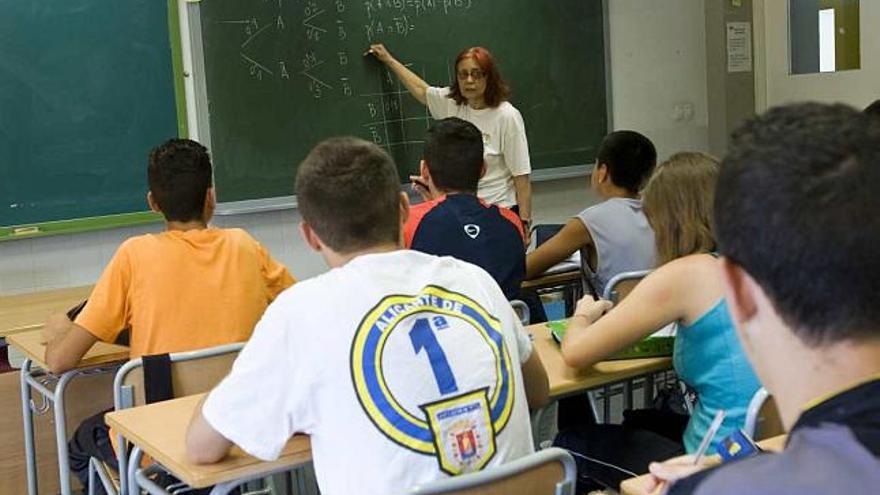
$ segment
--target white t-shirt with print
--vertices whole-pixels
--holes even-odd
[[[479,182],[478,196],[486,202],[509,207],[517,204],[513,181],[513,177],[532,173],[524,123],[521,114],[513,105],[506,101],[494,108],[472,109],[467,104],[459,105],[449,97],[450,88],[429,87],[426,92],[427,105],[432,117],[438,120],[449,117],[457,117],[472,123],[483,133],[484,155],[487,165],[487,172]]]
[[[321,493],[327,495],[403,493],[414,485],[449,475],[491,467],[526,455],[534,450],[520,365],[531,355],[531,342],[495,281],[482,268],[448,257],[437,257],[412,250],[359,256],[342,267],[294,285],[272,302],[228,375],[209,396],[204,405],[204,417],[221,434],[252,455],[265,460],[277,458],[290,436],[297,432],[311,435],[312,454]]]

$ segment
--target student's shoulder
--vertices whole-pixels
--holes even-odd
[[[699,277],[717,274],[718,261],[716,257],[711,254],[705,253],[700,253],[684,256],[668,262],[659,267],[658,271],[666,272],[673,276],[690,276]]]
[[[593,222],[601,222],[605,223],[615,221],[621,217],[628,218],[637,218],[638,215],[644,216],[641,201],[637,199],[617,198],[610,198],[598,203],[587,207],[580,211],[575,217],[579,218],[583,223],[587,224]],[[627,213],[635,212],[637,216],[632,216]]]
[[[211,234],[223,239],[227,246],[231,246],[235,249],[247,251],[269,251],[257,239],[246,230],[239,228],[211,228]]]
[[[444,200],[446,196],[441,197],[419,203],[411,206],[408,218],[406,224],[408,228],[415,228],[421,226],[426,218],[434,218],[440,215],[441,217],[449,206]]]
[[[642,206],[641,200],[637,199],[613,197],[587,207],[582,210],[581,214],[612,211],[619,209],[634,209],[641,210]]]
[[[234,228],[212,228],[211,231],[216,235],[220,237],[224,237],[241,242],[258,242],[252,235],[242,228]]]
[[[155,250],[161,245],[162,237],[165,233],[147,233],[130,237],[123,241],[119,246],[117,250],[117,254],[124,253],[132,253],[144,250]]]
[[[345,281],[337,277],[336,269],[299,281],[283,290],[270,305],[275,311],[286,310],[304,311],[310,314],[317,307],[329,301],[336,301],[341,285]]]
[[[607,215],[610,208],[609,199],[596,204],[588,206],[575,215],[575,217],[579,218],[582,222],[587,223],[591,220]]]
[[[423,215],[430,211],[434,209],[445,202],[446,195],[411,205],[410,210],[411,215],[415,214],[419,215]]]

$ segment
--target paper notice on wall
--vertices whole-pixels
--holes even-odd
[[[727,22],[727,73],[748,72],[752,71],[752,57],[751,24],[748,22]]]

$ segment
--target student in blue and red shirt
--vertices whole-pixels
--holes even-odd
[[[486,166],[483,156],[482,134],[473,124],[458,118],[452,117],[437,121],[426,133],[424,157],[420,164],[420,175],[411,177],[414,187],[426,201],[412,207],[404,229],[405,247],[430,254],[454,257],[481,267],[495,279],[508,299],[515,298],[525,273],[524,230],[519,217],[510,209],[485,203],[476,195],[479,180],[485,174]]]

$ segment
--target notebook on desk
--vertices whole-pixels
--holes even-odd
[[[618,360],[657,357],[667,357],[672,356],[674,349],[674,332],[671,336],[668,326],[664,328],[630,347],[614,354],[608,357],[607,360]],[[567,329],[569,320],[557,320],[545,323],[550,330],[552,338],[558,343],[561,343]]]

